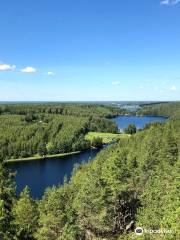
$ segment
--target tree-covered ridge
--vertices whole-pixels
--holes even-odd
[[[6,184],[1,193],[1,198],[8,192],[8,196],[14,200],[9,202],[8,211],[4,211],[5,206],[3,204],[0,213],[5,217],[0,219],[0,232],[2,236],[11,235],[15,239],[59,240],[90,240],[111,239],[115,240],[126,239],[130,239],[134,236],[133,229],[138,226],[148,229],[170,229],[173,233],[167,234],[150,235],[145,238],[144,234],[142,239],[179,239],[178,231],[179,199],[179,182],[178,182],[180,159],[180,120],[171,120],[164,124],[153,125],[143,131],[138,132],[128,139],[124,139],[117,143],[100,152],[94,161],[75,167],[73,176],[68,184],[66,180],[63,186],[49,188],[45,193],[42,199],[36,203],[30,198],[28,190],[24,190],[20,197],[15,199],[12,190],[12,194],[6,190],[8,186],[12,188],[12,184],[7,182],[7,176],[2,175],[1,180],[1,184]],[[4,224],[4,220],[14,228],[7,230]],[[28,225],[22,223],[25,215]],[[2,179],[6,176],[6,182]],[[29,211],[27,215],[27,205]]]
[[[120,110],[108,106],[89,104],[72,104],[54,103],[48,104],[42,103],[40,104],[15,104],[7,105],[9,104],[0,105],[0,160],[32,157],[41,156],[54,154],[65,153],[84,150],[90,147],[90,143],[85,140],[85,134],[89,131],[109,132],[114,133],[118,131],[117,125],[105,118],[108,118],[119,114]]]
[[[121,139],[118,143],[112,145],[99,153],[95,160],[74,168],[73,176],[69,182],[65,180],[64,185],[47,189],[41,200],[36,201],[31,198],[28,187],[23,191],[19,197],[15,196],[15,188],[9,172],[4,166],[0,165],[0,239],[7,240],[11,239],[50,240],[110,240],[131,239],[135,237],[134,232],[136,226],[151,230],[166,229],[170,230],[171,234],[151,234],[143,235],[141,239],[179,239],[179,232],[178,217],[180,213],[179,208],[179,198],[180,136],[180,121],[177,107],[170,113],[171,119],[164,123],[149,124],[144,130],[139,131],[130,138]],[[57,129],[65,131],[58,141],[66,139],[65,135],[68,134],[69,124],[72,124],[72,137],[67,135],[67,139],[73,139],[73,144],[84,143],[85,131],[101,129],[101,133],[109,128],[112,132],[116,131],[116,126],[112,125],[108,120],[95,116],[83,117],[67,116],[56,114],[41,114],[30,113],[23,115],[1,114],[1,124],[4,128],[0,133],[0,140],[5,139],[4,145],[9,142],[5,137],[8,132],[14,133],[8,137],[12,143],[15,135],[23,136],[22,128],[27,127],[27,132],[36,129],[34,137],[42,126],[46,137],[44,143],[35,148],[42,154],[53,146],[49,142],[54,141],[59,134]],[[55,135],[51,136],[51,131],[58,121],[62,125],[54,130]],[[29,140],[25,133],[25,142]],[[43,133],[39,139],[44,139]]]
[[[31,120],[26,116],[14,115],[0,115],[0,159],[4,159],[24,157],[32,156],[36,154],[42,155],[68,152],[72,151],[81,150],[81,148],[85,148],[86,143],[84,139],[83,134],[87,131],[86,129],[88,126],[86,118],[81,117],[54,115],[46,115],[42,116],[38,115],[34,116]]]
[[[85,139],[85,135],[88,131],[92,131],[109,132],[116,133],[118,130],[117,126],[111,121],[103,118],[95,117],[68,116],[64,115],[54,114],[32,114],[22,115],[2,114],[0,117],[0,160],[10,159],[25,158],[33,156],[39,156],[71,152],[84,150],[90,147],[90,143]]]
[[[43,103],[39,104],[35,103],[33,104],[1,104],[0,107],[0,114],[15,114],[19,115],[36,114],[42,113],[53,114],[67,115],[82,116],[86,117],[90,116],[103,117],[112,117],[117,115],[121,113],[125,113],[127,111],[126,110],[98,104],[91,104],[63,103]]]
[[[166,103],[159,103],[146,105],[142,105],[142,107],[136,112],[139,114],[147,115],[164,116],[171,117],[175,117],[179,119],[180,119],[180,102],[170,102]]]
[[[122,234],[124,240],[129,235],[130,240],[131,232],[135,226],[141,226],[148,229],[159,229],[165,228],[173,230],[173,234],[169,237],[161,235],[161,239],[175,239],[178,235],[178,209],[179,203],[178,180],[178,172],[180,161],[180,122],[176,120],[150,128],[150,129],[140,132],[129,139],[112,146],[99,154],[95,161],[79,169],[74,175],[71,181],[73,189],[77,189],[74,202],[80,228],[85,230],[87,237],[88,233],[96,238],[99,237],[109,239],[114,236],[114,239],[118,239]]]

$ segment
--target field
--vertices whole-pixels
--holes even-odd
[[[85,139],[91,141],[95,138],[102,138],[102,142],[105,144],[108,144],[119,140],[120,139],[130,138],[129,137],[131,136],[128,134],[122,134],[116,133],[118,134],[110,133],[94,132],[88,132],[85,137]]]

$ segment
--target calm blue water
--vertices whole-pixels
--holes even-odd
[[[144,128],[146,124],[154,122],[163,122],[168,118],[163,117],[151,116],[118,116],[118,117],[113,119],[113,121],[117,124],[120,131],[122,131],[130,124],[135,124],[138,130],[139,129]]]
[[[17,171],[16,179],[17,187],[17,194],[19,194],[27,184],[31,190],[31,195],[36,198],[41,198],[45,189],[49,186],[57,185],[63,183],[64,178],[65,174],[68,178],[70,177],[75,163],[79,163],[86,162],[90,160],[95,157],[99,150],[93,149],[84,152],[76,155],[63,157],[64,158],[55,158],[42,160],[28,161],[24,162],[10,163],[9,166],[13,171]],[[143,116],[139,117],[135,116],[120,116],[112,120],[114,120],[117,123],[120,130],[126,128],[129,124],[133,123],[139,128],[143,128],[147,123],[154,122],[162,122],[166,120],[166,118],[160,117],[155,117]]]
[[[90,160],[95,157],[98,151],[97,149],[91,149],[87,151],[79,154],[64,157],[60,158],[56,158],[40,160],[29,161],[23,162],[9,163],[9,166],[13,171],[17,171],[16,177],[17,191],[18,195],[24,188],[27,184],[31,190],[31,195],[35,198],[40,198],[43,194],[45,189],[49,186],[57,185],[63,183],[65,174],[69,179],[73,170],[74,164],[79,163],[86,162]]]

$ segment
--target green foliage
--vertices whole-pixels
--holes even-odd
[[[84,138],[85,131],[88,119],[83,117],[64,116],[58,115],[47,115],[42,116],[39,115],[35,121],[26,123],[28,122],[22,120],[22,117],[17,115],[0,115],[0,159],[22,158],[32,156],[38,154],[41,156],[48,154],[55,154],[69,152],[75,150],[74,143],[78,143],[80,149],[84,149],[86,142]]]
[[[15,186],[13,180],[14,175],[10,172],[9,171],[6,167],[1,164],[0,165],[0,239],[7,240],[12,239],[13,234],[14,230],[10,223],[11,223],[12,219],[13,219],[12,214],[12,209],[13,201],[15,197]]]
[[[86,239],[89,239],[88,236],[95,236],[100,238],[121,234],[125,231],[126,227],[131,228],[137,203],[136,197],[129,187],[127,180],[129,172],[123,158],[121,162],[118,162],[116,158],[111,158],[111,152],[105,150],[99,154],[96,160],[81,168],[75,173],[72,179],[72,184],[76,190],[74,202],[74,207],[77,211],[78,221],[81,228],[85,233]]]
[[[67,104],[57,104],[48,105],[50,104],[32,105],[28,104],[26,105],[21,104],[17,105],[0,105],[0,160],[4,160],[22,158],[26,158],[36,156],[44,156],[47,154],[54,154],[65,153],[75,151],[84,150],[90,147],[89,142],[85,140],[85,134],[89,131],[97,130],[101,132],[117,132],[117,126],[111,121],[103,117],[111,117],[118,113],[112,108],[99,105],[89,105]]]
[[[93,132],[103,132],[114,133],[118,133],[118,128],[116,124],[112,121],[102,118],[92,117],[94,118],[90,118],[89,126],[89,130]]]
[[[22,192],[20,195],[19,199],[14,203],[12,211],[14,220],[13,221],[13,225],[15,226],[16,232],[16,237],[19,239],[30,239],[28,240],[34,239],[33,234],[36,232],[38,225],[37,226],[38,220],[38,209],[37,204],[30,196],[30,191],[28,187],[26,187]]]
[[[11,104],[13,105],[7,104],[1,104],[0,107],[0,114],[26,115],[25,119],[29,122],[33,121],[36,114],[42,113],[43,114],[55,114],[66,115],[71,116],[69,115],[87,117],[91,116],[98,117],[111,117],[116,116],[116,115],[121,113],[121,114],[125,112],[125,110],[118,108],[111,107],[109,106],[93,104],[88,104],[82,103],[84,104],[70,103],[49,103],[45,104],[41,103],[43,104]]]
[[[41,156],[43,156],[47,154],[47,152],[46,143],[43,141],[41,141],[38,145],[37,149],[37,153]],[[50,150],[52,153],[51,149]]]
[[[136,133],[137,130],[135,124],[129,124],[127,128],[124,129],[124,132],[127,134],[131,134],[131,135]]]
[[[75,240],[79,233],[79,229],[76,223],[76,216],[75,212],[72,207],[72,202],[73,196],[71,186],[65,183],[63,187],[48,189],[39,204],[40,217],[39,218],[39,226],[38,230],[36,234],[36,239],[41,240],[65,240],[63,239],[70,240]]]
[[[142,106],[137,112],[138,114],[149,115],[160,116],[164,116],[176,118],[180,119],[180,102],[170,102],[168,103],[158,103],[154,104],[142,105]]]
[[[94,137],[91,142],[91,146],[98,148],[101,148],[103,144],[103,142],[102,138],[98,137]]]
[[[180,122],[177,120],[171,120],[165,124],[155,125],[146,130],[139,132],[128,139],[123,139],[118,143],[109,147],[101,152],[94,161],[87,164],[76,169],[72,178],[71,183],[75,192],[73,203],[73,207],[76,211],[77,219],[79,227],[84,231],[85,239],[108,239],[122,237],[119,239],[128,239],[128,233],[130,240],[133,233],[131,233],[135,226],[141,226],[147,229],[171,229],[173,232],[169,238],[165,234],[159,236],[159,239],[178,239],[178,206],[179,202],[178,183],[178,169],[180,157],[179,155],[180,143]]]
[[[38,203],[38,208],[35,201],[30,198],[28,189],[25,189],[17,200],[14,195],[14,186],[11,179],[11,175],[1,164],[0,171],[0,238],[7,240],[15,238],[16,239],[57,240],[109,240],[132,239],[136,237],[132,230],[137,226],[148,229],[171,229],[173,234],[143,235],[141,239],[180,239],[178,234],[179,228],[178,221],[179,211],[179,180],[180,154],[180,120],[173,112],[173,117],[165,123],[148,125],[145,129],[134,134],[129,138],[125,138],[101,151],[93,161],[76,167],[69,183],[65,181],[64,185],[47,189],[42,199]],[[22,146],[31,139],[37,138],[37,144],[34,148],[36,152],[40,143],[41,149],[45,149],[50,152],[57,150],[61,152],[70,150],[70,145],[73,150],[86,147],[87,142],[84,143],[84,136],[94,120],[90,118],[57,115],[52,113],[39,116],[30,122],[22,120],[22,116],[9,117],[4,115],[0,116],[1,126],[5,131],[5,135],[1,133],[0,143],[3,143],[1,153],[5,151],[5,155],[13,151],[9,144],[15,138],[17,143],[16,135],[23,136],[24,142],[18,145],[22,154]],[[22,134],[24,127],[29,134],[34,128],[33,135]],[[11,126],[17,126],[16,132],[11,131]],[[4,137],[7,133],[8,138]],[[4,149],[7,144],[7,150]],[[18,135],[19,131],[22,135]]]

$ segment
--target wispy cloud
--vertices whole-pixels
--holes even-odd
[[[161,0],[161,5],[175,5],[179,3],[180,3],[180,0]]]
[[[113,80],[112,85],[120,85],[120,82],[118,81],[114,81]]]
[[[6,71],[15,70],[16,66],[14,65],[7,64],[3,63],[0,63],[0,71]]]
[[[50,71],[46,74],[49,76],[54,76],[56,74],[54,72]]]
[[[28,73],[34,73],[38,71],[33,67],[30,67],[28,66],[26,67],[22,69],[21,68],[21,72]]]
[[[170,91],[176,91],[177,89],[175,85],[173,85],[170,87]]]

